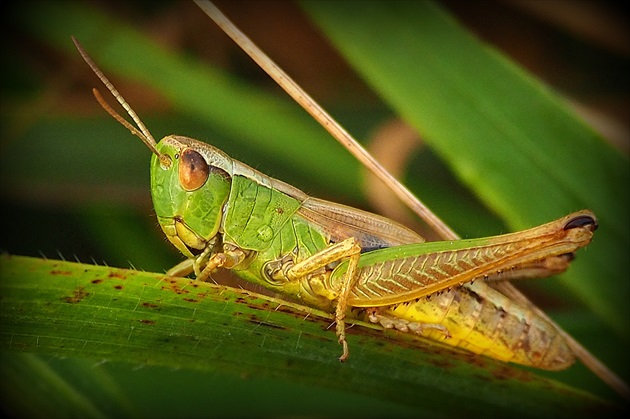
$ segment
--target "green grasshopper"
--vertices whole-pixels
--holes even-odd
[[[340,360],[347,360],[349,353],[345,332],[345,318],[350,313],[382,326],[433,338],[464,349],[498,359],[550,370],[564,369],[573,363],[574,356],[570,347],[554,325],[528,307],[511,300],[489,285],[487,281],[550,276],[566,270],[576,250],[590,243],[597,224],[594,214],[587,210],[579,211],[552,222],[521,232],[486,238],[425,243],[415,232],[384,217],[346,206],[311,197],[291,185],[265,175],[203,142],[178,135],[170,135],[157,142],[129,105],[75,40],[75,44],[84,59],[138,126],[137,129],[113,110],[94,88],[94,94],[103,108],[145,143],[153,154],[151,162],[151,192],[159,224],[169,240],[188,259],[167,273],[184,276],[194,272],[197,279],[206,280],[219,268],[231,270],[241,278],[335,315],[337,337],[343,349]]]

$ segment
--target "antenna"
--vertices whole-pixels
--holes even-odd
[[[157,149],[157,143],[149,131],[133,109],[89,56],[78,41],[72,36],[72,40],[83,59],[125,110],[139,128],[135,127],[114,110],[104,99],[97,89],[93,87],[93,93],[97,101],[103,108],[107,112],[122,125],[128,129],[134,135],[140,138],[143,142],[160,160],[162,166],[166,167],[170,166],[171,161],[169,156],[160,153]]]

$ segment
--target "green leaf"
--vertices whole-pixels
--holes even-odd
[[[206,372],[261,377],[310,386],[316,391],[324,388],[369,398],[378,409],[395,407],[393,412],[408,415],[421,410],[430,415],[479,415],[491,408],[494,413],[528,412],[530,416],[549,416],[558,411],[571,415],[587,410],[614,411],[613,406],[588,394],[503,363],[453,350],[439,344],[379,330],[373,325],[359,323],[348,330],[351,359],[341,365],[337,359],[340,352],[334,331],[330,329],[331,315],[253,293],[182,278],[171,278],[158,274],[66,262],[2,255],[0,259],[0,290],[3,297],[0,314],[0,350],[34,353],[56,358],[75,357],[113,361],[122,360],[140,365],[158,365]],[[374,414],[364,408],[348,405],[344,398],[332,400],[336,414]],[[57,379],[44,377],[45,368],[34,368],[43,383],[52,385]],[[448,398],[449,403],[431,403],[440,398]],[[99,416],[87,409],[87,416]],[[280,402],[284,395],[275,394]]]
[[[106,371],[95,368],[94,362],[78,359],[66,363],[60,372],[51,363],[31,353],[9,352],[0,352],[0,361],[2,368],[2,379],[0,390],[3,397],[3,413],[11,416],[48,417],[52,416],[67,417],[116,417],[136,415],[131,403],[120,390],[118,385]],[[4,343],[2,350],[6,349]]]

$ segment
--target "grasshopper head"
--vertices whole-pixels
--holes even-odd
[[[186,256],[192,257],[204,250],[220,231],[223,211],[229,195],[232,175],[232,160],[221,151],[205,143],[185,137],[172,135],[164,138],[158,143],[151,164],[151,188],[154,207],[161,227],[169,240]]]
[[[232,160],[222,152],[204,143],[181,136],[167,136],[157,143],[135,112],[84,50],[78,41],[72,37],[74,43],[82,57],[135,123],[137,128],[127,121],[108,105],[97,90],[92,89],[96,99],[109,114],[133,134],[140,138],[153,154],[151,169],[152,194],[156,213],[161,227],[171,242],[185,255],[191,258],[216,242],[215,238],[221,227],[223,207],[227,201],[231,184]]]

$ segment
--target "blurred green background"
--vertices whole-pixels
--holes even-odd
[[[100,108],[91,95],[90,88],[100,85],[71,45],[70,35],[76,35],[157,138],[174,133],[205,140],[268,175],[287,181],[312,195],[371,210],[378,197],[365,197],[363,174],[357,163],[262,73],[192,2],[28,2],[4,5],[0,164],[2,201],[6,222],[0,244],[2,252],[163,272],[181,260],[157,226],[150,199],[148,165],[150,152]],[[605,292],[589,301],[583,298],[589,286],[569,292],[559,278],[521,285],[530,296],[589,348],[627,378],[627,308],[618,302],[627,301],[628,185],[628,34],[613,3],[553,3],[562,9],[543,8],[539,2],[487,2],[484,6],[448,1],[439,4],[467,29],[517,62],[566,97],[573,112],[581,113],[602,134],[606,166],[615,174],[605,178],[594,163],[572,180],[584,187],[583,194],[612,194],[607,202],[582,204],[597,211],[602,227],[591,247],[578,255],[578,263],[590,264],[589,255],[608,254],[615,261],[592,281]],[[333,46],[299,5],[289,2],[218,2],[226,14],[360,140],[366,140],[387,122],[402,115],[423,134],[430,147],[415,146],[404,166],[406,184],[463,237],[497,234],[551,220],[581,207],[567,206],[559,195],[526,196],[532,207],[523,210],[531,219],[512,210],[506,199],[470,187],[474,177],[496,177],[523,198],[522,190],[543,190],[555,181],[537,182],[537,166],[525,171],[507,155],[498,162],[482,162],[484,170],[467,169],[469,162],[431,144],[449,126],[456,132],[485,133],[465,111],[470,99],[442,89],[439,81],[421,80],[434,63],[426,62],[408,68],[406,75],[424,87],[417,100],[436,99],[418,110],[426,116],[439,110],[439,98],[447,98],[449,120],[436,120],[440,127],[416,120],[389,98],[388,81],[380,81],[379,69],[366,68],[363,78],[346,62],[370,61],[341,43]],[[108,363],[105,367],[142,416],[202,416],[204,392],[188,384],[209,378],[192,371],[170,371],[158,368],[135,371],[132,366]],[[609,391],[579,365],[554,376],[609,397]],[[383,35],[374,28],[338,24],[316,5],[306,7],[333,38],[345,30]],[[262,406],[268,398],[252,383],[228,377],[225,393],[257,395],[248,402]],[[514,112],[532,125],[557,124],[550,112],[526,113],[523,95],[514,93]],[[539,138],[541,154],[558,158],[557,172],[573,173],[563,159],[577,150],[544,149],[546,138]],[[335,412],[317,411],[318,402],[307,408],[287,409],[287,415],[310,410],[328,416]],[[488,92],[504,81],[492,73],[487,74]],[[578,125],[590,142],[599,142],[599,135]],[[460,68],[446,78],[464,77],[472,69]],[[53,369],[69,368],[58,360],[45,360]],[[217,413],[227,413],[234,402],[225,397],[225,412],[215,405]],[[284,382],[283,394],[297,393],[302,394]],[[164,399],[164,383],[177,391]],[[474,154],[462,137],[461,149]],[[362,10],[361,3],[342,6]],[[382,413],[365,405],[365,412]],[[513,174],[500,172],[513,166]],[[511,85],[501,87],[510,95]]]

